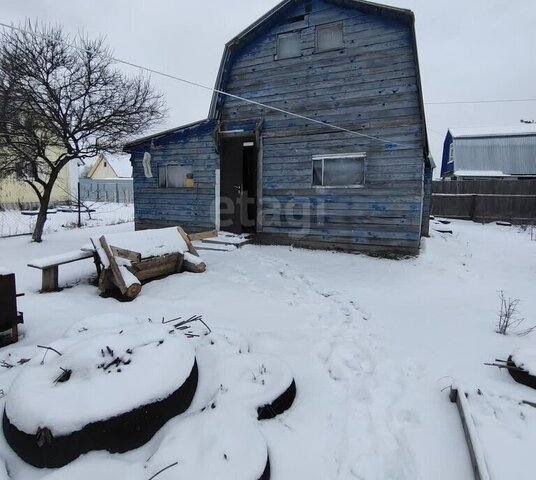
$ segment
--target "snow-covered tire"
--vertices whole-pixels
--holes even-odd
[[[278,397],[271,403],[257,408],[257,416],[258,420],[263,420],[272,419],[290,409],[294,402],[296,395],[296,384],[294,378],[289,387]]]
[[[158,475],[158,480],[190,479],[195,480],[270,480],[270,461],[268,445],[257,421],[244,411],[217,407],[173,420],[160,433],[160,443],[146,465],[146,473],[148,478],[170,465],[176,463],[174,467],[167,470]]]
[[[8,444],[26,463],[43,468],[56,468],[64,466],[83,454],[97,450],[106,450],[112,453],[122,453],[139,447],[149,441],[160,428],[172,418],[181,414],[190,407],[198,385],[198,367],[193,348],[184,336],[170,336],[162,327],[149,325],[132,332],[84,336],[84,340],[65,338],[53,343],[54,352],[47,352],[46,361],[39,356],[27,363],[13,383],[8,393],[3,416],[3,431]],[[154,365],[167,365],[169,369],[159,374]]]
[[[290,367],[284,362],[278,358],[270,355],[251,354],[229,356],[223,359],[219,365],[220,373],[219,381],[221,385],[220,390],[215,400],[216,405],[235,407],[241,406],[247,411],[256,413],[258,420],[271,419],[283,413],[291,407],[296,397],[296,384]]]
[[[102,421],[89,424],[80,430],[67,435],[49,438],[47,443],[40,447],[38,443],[39,433],[32,435],[21,431],[11,423],[5,411],[3,417],[3,432],[8,443],[15,452],[26,462],[36,467],[43,468],[60,468],[71,462],[83,454],[97,450],[106,450],[112,453],[121,453],[138,448],[148,442],[161,427],[172,418],[179,415],[188,409],[195,394],[198,378],[197,362],[195,363],[189,376],[179,389],[163,400],[141,406],[127,413]]]
[[[509,369],[509,373],[515,381],[519,383],[527,386],[533,389],[536,389],[536,377],[528,373],[528,372],[524,370],[520,371],[513,368],[523,368],[516,365],[513,359],[513,356],[509,356],[507,365],[510,367],[514,367]]]

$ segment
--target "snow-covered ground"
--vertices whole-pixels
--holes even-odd
[[[92,227],[108,225],[113,225],[128,222],[132,222],[134,217],[134,209],[132,204],[98,203],[86,202],[86,205],[92,210],[90,214],[82,212],[81,221],[83,227]],[[12,209],[7,209],[0,212],[0,238],[21,235],[32,234],[37,217],[34,215],[23,215],[20,210]],[[50,211],[55,213],[49,213],[45,227],[45,233],[49,234],[63,230],[76,228],[78,224],[78,215],[75,211],[71,213],[58,211],[51,209]]]
[[[455,381],[491,395],[472,404],[486,454],[495,455],[503,430],[506,445],[523,442],[525,430],[507,420],[515,416],[512,411],[499,422],[486,416],[495,394],[536,403],[536,392],[515,383],[505,371],[483,365],[497,358],[505,359],[518,348],[532,348],[536,342],[536,333],[523,337],[495,334],[500,292],[520,300],[519,311],[527,327],[536,324],[536,242],[518,228],[457,221],[448,226],[455,234],[432,233],[418,258],[390,260],[358,255],[250,245],[231,252],[201,252],[209,267],[205,274],[180,274],[145,285],[139,297],[131,304],[98,297],[97,288],[88,283],[94,268],[90,260],[60,267],[60,284],[70,287],[59,293],[39,294],[41,272],[25,267],[30,260],[78,248],[98,233],[118,233],[132,230],[132,224],[64,231],[48,235],[42,244],[33,244],[25,237],[0,240],[0,267],[17,273],[18,290],[27,294],[18,301],[26,319],[19,344],[0,350],[0,361],[11,362],[35,352],[35,345],[48,345],[64,335],[74,323],[95,314],[122,313],[153,319],[187,317],[199,313],[210,327],[233,331],[245,338],[252,353],[277,356],[291,367],[298,388],[294,406],[280,417],[260,423],[260,430],[268,446],[273,480],[316,479],[320,480],[467,479],[472,477],[471,465],[457,410],[449,401],[447,388]],[[115,479],[150,478],[133,471],[135,462],[144,462],[152,456],[168,458],[172,443],[157,436],[146,446],[124,455],[91,453],[68,467],[78,473],[52,478],[95,478],[97,463]],[[23,464],[0,437],[0,451],[14,480],[38,480],[48,473]],[[518,468],[509,470],[507,454],[489,463],[493,479],[505,480],[504,471],[517,472],[509,477],[519,479]],[[17,366],[0,372],[0,388],[8,396],[11,382],[25,366]],[[181,419],[175,419],[166,428],[177,428],[177,439],[194,429],[187,418],[181,434]],[[514,457],[516,462],[526,461],[529,473],[531,458]],[[203,449],[208,439],[198,439]],[[528,422],[536,415],[525,415]]]

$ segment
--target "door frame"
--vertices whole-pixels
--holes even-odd
[[[263,146],[262,137],[259,130],[253,132],[239,131],[221,131],[218,135],[218,149],[220,157],[220,168],[216,169],[216,182],[215,221],[218,232],[221,225],[221,210],[220,206],[221,196],[221,179],[223,175],[222,160],[221,155],[224,150],[223,145],[226,140],[233,141],[239,140],[243,143],[249,142],[253,142],[257,153],[256,157],[257,163],[256,196],[256,206],[255,233],[262,232],[262,194],[263,190],[262,186],[263,176],[262,170],[263,160]]]

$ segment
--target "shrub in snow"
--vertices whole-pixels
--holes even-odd
[[[503,291],[499,291],[499,295],[501,304],[498,316],[497,333],[504,335],[515,333],[518,335],[523,336],[530,334],[536,327],[532,327],[524,330],[518,331],[518,329],[524,321],[526,319],[518,317],[517,310],[520,300],[518,299],[506,298]]]
[[[84,453],[94,450],[107,450],[111,452],[123,452],[142,446],[171,418],[185,411],[191,404],[197,385],[197,366],[192,346],[180,332],[170,336],[161,325],[152,326],[148,324],[120,333],[89,334],[82,330],[80,336],[67,337],[51,345],[45,358],[35,358],[26,364],[10,389],[4,412],[3,428],[6,439],[15,452],[28,463],[40,467],[59,467],[65,465]]]

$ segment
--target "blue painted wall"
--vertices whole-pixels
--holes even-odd
[[[423,199],[423,121],[411,24],[383,15],[366,13],[354,8],[346,8],[319,0],[311,2],[311,13],[305,14],[305,2],[299,2],[279,16],[277,23],[259,29],[243,45],[234,50],[224,74],[223,90],[257,101],[390,141],[380,142],[346,133],[224,97],[219,99],[219,113],[225,130],[239,128],[263,117],[263,224],[261,232],[280,239],[290,235],[298,242],[347,248],[378,250],[386,249],[417,250],[420,242]],[[312,155],[352,153],[367,152],[366,181],[364,188],[312,188]],[[343,21],[345,45],[343,49],[320,53],[315,52],[315,30],[317,26],[336,21]],[[301,31],[302,53],[301,57],[276,60],[278,34]],[[295,213],[288,211],[289,202],[296,203]],[[303,15],[305,19],[296,23],[287,21]],[[399,142],[411,147],[394,145]]]
[[[248,35],[241,44],[230,47],[230,56],[224,66],[221,88],[227,92],[386,140],[380,141],[343,132],[226,97],[215,96],[215,119],[194,128],[179,131],[157,139],[152,150],[154,165],[163,165],[169,162],[191,162],[195,169],[196,191],[168,191],[158,188],[157,179],[144,179],[141,161],[146,145],[137,145],[138,151],[133,154],[137,228],[143,228],[181,223],[191,231],[214,228],[215,169],[220,166],[211,133],[219,120],[222,130],[251,129],[262,119],[262,222],[257,226],[259,234],[268,241],[372,251],[397,250],[408,252],[418,251],[424,221],[423,208],[429,208],[424,197],[425,130],[412,20],[342,5],[355,3],[314,0],[310,2],[297,1]],[[312,155],[366,152],[366,184],[360,188],[313,188],[312,181]],[[343,22],[345,48],[319,53],[315,48],[316,26],[338,21]],[[301,31],[302,53],[300,57],[276,60],[278,35],[291,31]]]
[[[178,131],[129,148],[132,157],[134,185],[135,219],[137,229],[182,225],[188,232],[215,229],[214,211],[215,193],[215,171],[219,166],[219,157],[216,151],[212,135],[215,127],[215,121],[206,121],[195,126]],[[188,165],[193,166],[194,188],[159,188],[158,168],[171,164]],[[145,178],[142,160],[146,151],[151,153],[153,178]]]

